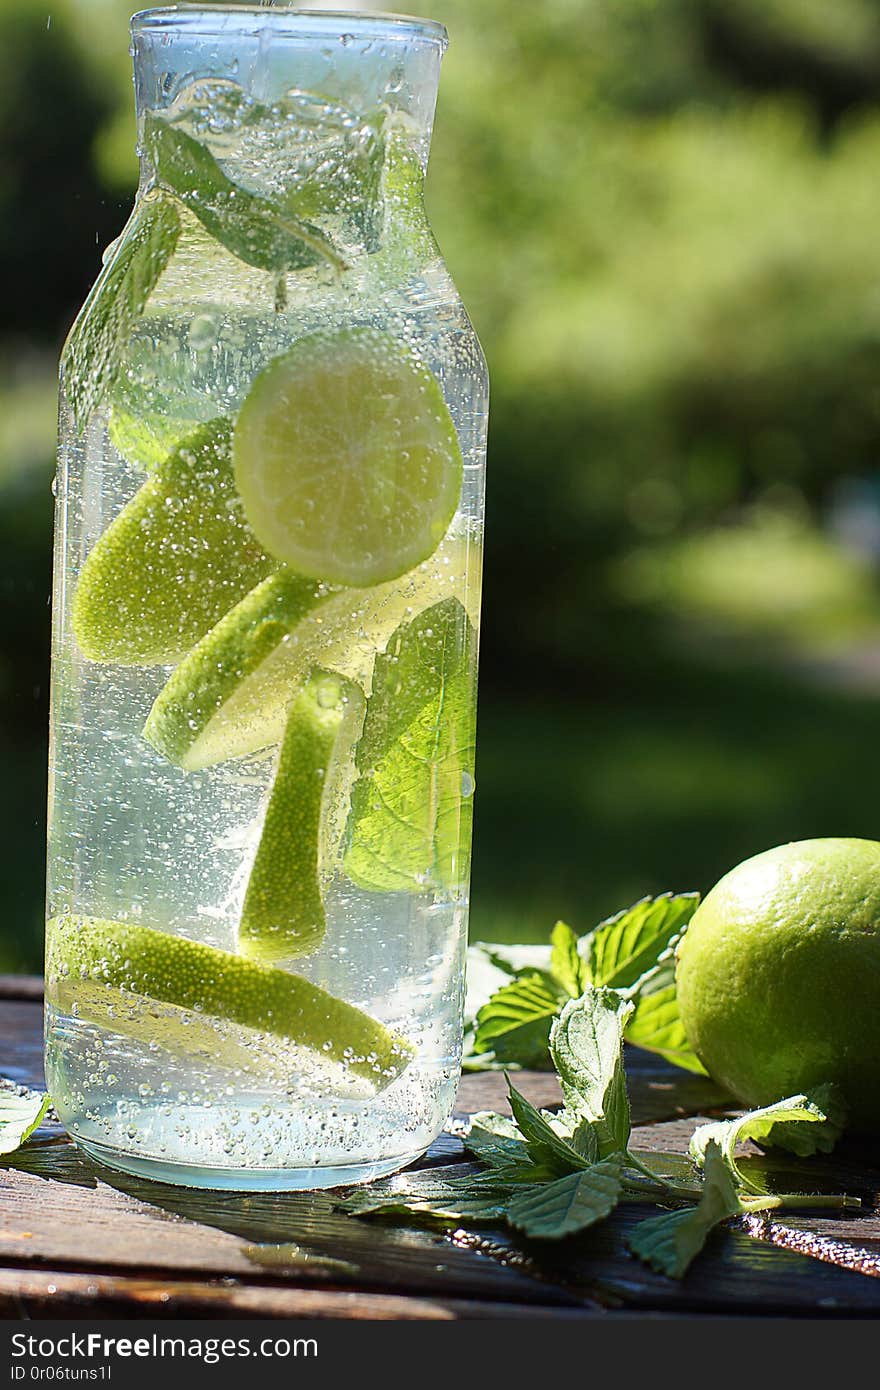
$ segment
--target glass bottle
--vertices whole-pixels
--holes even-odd
[[[47,1081],[62,1122],[87,1153],[127,1171],[199,1187],[284,1189],[358,1182],[403,1166],[430,1145],[450,1114],[459,1074],[470,843],[487,383],[480,347],[431,234],[422,197],[445,29],[434,22],[382,16],[190,5],[142,12],[132,22],[141,176],[135,208],[73,328],[62,357],[55,574],[47,932]]]

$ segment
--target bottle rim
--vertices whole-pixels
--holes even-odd
[[[263,30],[272,30],[282,37],[306,37],[313,34],[339,38],[348,34],[358,38],[384,38],[419,40],[437,43],[444,51],[448,43],[447,30],[441,22],[419,17],[379,11],[315,10],[272,7],[268,5],[189,4],[156,7],[139,11],[131,17],[131,34],[140,34],[158,30],[177,30],[214,37],[237,32],[253,35]],[[218,24],[212,28],[210,16],[217,16]]]

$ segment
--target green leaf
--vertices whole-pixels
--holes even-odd
[[[259,166],[280,211],[288,210],[304,222],[329,215],[344,217],[358,228],[368,249],[376,249],[382,218],[381,180],[385,157],[385,128],[387,113],[381,109],[362,118],[343,106],[310,92],[292,90],[268,104],[256,100],[241,88],[222,80],[199,79],[179,93],[166,117],[176,129],[182,127],[191,138],[204,142],[235,178],[235,169]]]
[[[721,1222],[743,1211],[734,1183],[717,1143],[710,1139],[705,1151],[705,1180],[699,1203],[695,1207],[647,1219],[639,1223],[628,1242],[629,1249],[640,1259],[658,1272],[673,1278],[681,1278],[693,1260],[701,1251],[711,1230]]]
[[[519,1184],[526,1181],[541,1181],[555,1176],[555,1169],[536,1164],[515,1122],[508,1117],[486,1112],[472,1117],[470,1128],[461,1138],[465,1149],[494,1171],[501,1180]]]
[[[464,1145],[474,1152],[478,1152],[473,1145],[509,1141],[520,1145],[524,1144],[515,1121],[510,1117],[493,1112],[477,1112],[472,1115],[467,1133],[463,1138]]]
[[[617,1154],[580,1172],[575,1172],[557,1180],[517,1194],[507,1205],[507,1218],[510,1224],[531,1238],[559,1239],[582,1231],[606,1218],[618,1203],[621,1191],[622,1158]]]
[[[444,892],[454,891],[466,876],[473,798],[463,794],[463,779],[472,776],[474,747],[472,652],[474,648],[473,629],[458,599],[446,599],[428,609],[398,629],[375,662],[372,690],[356,755],[357,779],[352,789],[344,869],[353,882],[372,891],[424,892],[428,884]]]
[[[601,1157],[626,1150],[630,1132],[630,1112],[622,1060],[623,1028],[632,1011],[632,1004],[612,989],[588,987],[581,999],[568,1002],[551,1031],[550,1050],[561,1083],[567,1111],[595,1125]]]
[[[342,256],[324,233],[296,215],[289,206],[282,207],[243,188],[227,177],[208,148],[179,127],[150,114],[145,118],[143,140],[159,186],[171,193],[198,218],[208,232],[238,258],[254,267],[279,274],[324,262],[338,269],[346,268]]]
[[[553,1124],[553,1117],[538,1110],[512,1086],[508,1077],[509,1100],[514,1119],[525,1140],[527,1148],[535,1163],[562,1174],[582,1170],[591,1166],[598,1157],[598,1141],[591,1126],[579,1126],[578,1131],[580,1147],[576,1148]]]
[[[547,1067],[551,1026],[561,1007],[564,996],[548,975],[538,972],[529,972],[501,987],[477,1013],[473,1049],[478,1053],[492,1052],[497,1061],[516,1063],[522,1067]]]
[[[808,1106],[824,1115],[824,1123],[811,1113],[811,1119],[793,1120],[783,1116],[781,1123],[774,1122],[764,1134],[750,1133],[747,1137],[765,1146],[781,1148],[801,1157],[808,1157],[817,1152],[828,1153],[832,1151],[846,1126],[848,1114],[846,1103],[838,1088],[833,1083],[825,1083],[811,1089],[806,1096]]]
[[[830,1152],[842,1131],[845,1115],[842,1104],[834,1095],[834,1087],[824,1085],[808,1095],[800,1094],[729,1120],[709,1123],[698,1127],[690,1140],[690,1153],[698,1164],[703,1165],[710,1145],[716,1146],[735,1180],[747,1191],[759,1193],[763,1190],[752,1182],[736,1162],[736,1147],[749,1140],[769,1146],[781,1146],[804,1158],[818,1151]]]
[[[500,1179],[496,1173],[462,1173],[455,1167],[450,1170],[439,1168],[407,1172],[374,1182],[365,1187],[357,1189],[339,1203],[339,1209],[356,1216],[387,1215],[401,1215],[421,1217],[448,1223],[489,1221],[497,1223],[504,1220],[505,1205],[509,1192],[515,1189],[515,1185]]]
[[[590,978],[594,984],[619,989],[633,988],[643,976],[657,965],[662,955],[683,931],[699,904],[699,893],[674,895],[667,893],[654,898],[646,898],[601,923],[591,936],[589,964]]]
[[[16,1151],[31,1135],[38,1128],[50,1105],[50,1098],[47,1094],[17,1087],[12,1082],[4,1081],[0,1090],[0,1154],[7,1155]]]
[[[626,1026],[625,1033],[626,1040],[636,1046],[657,1053],[676,1066],[698,1074],[708,1074],[688,1041],[679,1013],[676,990],[671,968],[662,965],[646,977],[634,1000],[634,1011]]]
[[[551,932],[551,949],[550,970],[552,975],[571,998],[579,997],[589,981],[588,963],[578,953],[578,939],[574,931],[562,921],[558,921]]]
[[[102,403],[119,375],[131,334],[176,247],[180,232],[180,219],[174,204],[161,194],[155,193],[142,197],[118,242],[109,254],[101,272],[71,330],[61,357],[64,388],[72,409],[77,430],[81,432],[91,415]]]

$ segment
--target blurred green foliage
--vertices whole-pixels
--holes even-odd
[[[843,549],[824,524],[838,484],[874,473],[880,430],[880,0],[546,0],[534,7],[497,0],[431,0],[431,13],[449,26],[428,195],[437,235],[489,355],[493,389],[474,894],[476,934],[533,936],[560,914],[581,925],[643,891],[702,886],[744,854],[801,834],[878,834],[872,795],[877,704],[866,654],[879,642],[876,561]],[[0,747],[7,779],[0,878],[8,908],[0,964],[34,967],[38,960],[43,775],[52,371],[58,344],[132,198],[136,172],[125,0],[3,0],[0,57],[0,254],[10,273],[0,312]]]

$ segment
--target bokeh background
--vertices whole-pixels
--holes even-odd
[[[473,911],[475,937],[540,938],[559,915],[581,929],[646,892],[705,887],[740,858],[782,840],[820,834],[880,836],[880,0],[540,0],[430,0],[430,14],[450,28],[428,188],[436,233],[489,356],[493,385]],[[0,860],[0,969],[41,967],[50,549],[56,362],[62,338],[131,202],[136,174],[127,27],[131,0],[0,0]]]

